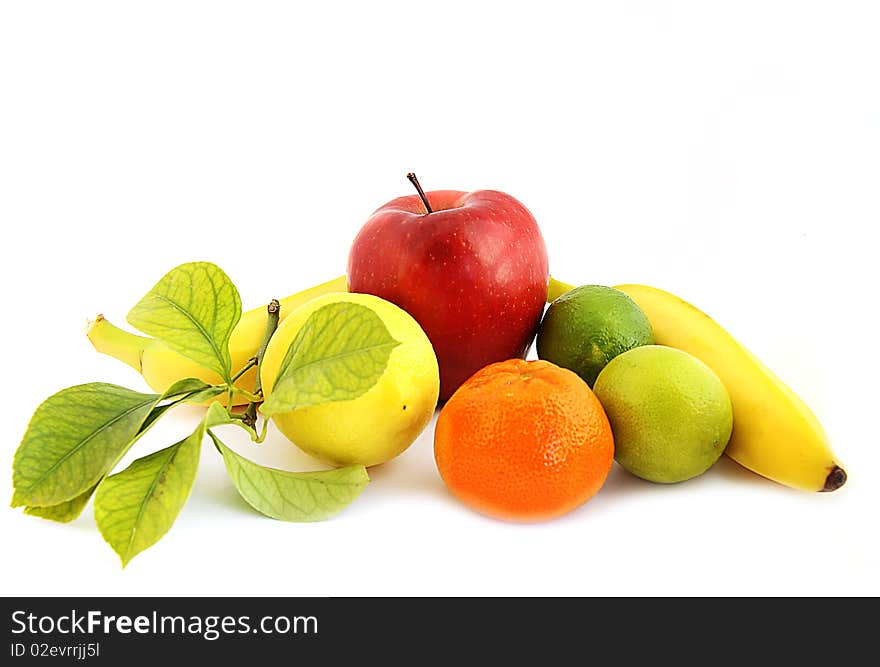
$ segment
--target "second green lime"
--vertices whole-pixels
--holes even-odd
[[[539,357],[575,372],[592,388],[601,370],[614,358],[629,350],[640,346],[653,344],[654,340],[651,326],[646,316],[631,298],[621,291],[610,287],[595,285],[587,285],[572,289],[555,299],[546,311],[537,336],[536,346]]]
[[[595,393],[602,404],[609,419],[614,437],[615,459],[629,472],[646,480],[662,483],[681,482],[702,474],[718,460],[726,447],[732,431],[732,407],[727,391],[718,376],[704,363],[686,352],[669,347],[653,345],[636,348],[618,356],[601,373],[595,385]]]

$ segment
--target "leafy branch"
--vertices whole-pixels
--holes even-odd
[[[238,290],[221,268],[204,261],[181,265],[165,275],[129,312],[128,323],[165,343],[169,348],[220,376],[222,383],[213,385],[195,378],[182,378],[161,394],[147,394],[106,383],[89,383],[67,388],[49,397],[36,409],[13,460],[13,507],[23,507],[26,514],[65,523],[79,517],[93,495],[95,518],[101,534],[125,565],[137,554],[159,541],[170,530],[190,495],[197,471],[202,442],[207,434],[222,457],[230,479],[246,503],[264,515],[286,521],[318,521],[338,514],[362,492],[369,480],[364,466],[349,466],[334,470],[298,473],[260,466],[223,444],[213,429],[230,424],[243,428],[257,444],[265,439],[268,416],[306,406],[356,398],[375,384],[384,372],[392,349],[397,345],[378,316],[368,309],[353,303],[330,303],[310,314],[287,351],[276,379],[271,404],[263,404],[260,365],[281,318],[279,301],[273,300],[267,308],[268,322],[258,351],[242,368],[233,372],[228,342],[242,314]],[[163,417],[181,403],[210,404],[195,430],[176,443],[135,460],[124,470],[113,472],[127,452]],[[253,367],[259,369],[253,393],[237,388],[234,383]],[[244,396],[250,402],[243,413],[232,413],[232,395]],[[265,414],[261,431],[257,432],[258,411]],[[228,408],[217,401],[226,394]]]

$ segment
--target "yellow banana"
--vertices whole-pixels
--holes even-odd
[[[761,475],[791,487],[811,491],[834,491],[845,483],[846,474],[833,454],[822,426],[807,405],[767,367],[711,318],[690,304],[663,290],[641,285],[621,285],[616,287],[630,296],[644,312],[653,326],[655,343],[680,349],[694,355],[712,368],[725,384],[733,404],[735,429],[725,452],[743,466]],[[548,297],[566,292],[571,286],[551,279]]]
[[[217,384],[223,381],[217,374],[205,369],[172,350],[159,340],[134,334],[118,328],[99,314],[88,326],[87,336],[97,351],[117,358],[141,373],[147,383],[154,391],[161,393],[178,380],[190,377],[198,378],[210,384]],[[244,313],[231,335],[229,344],[233,373],[242,368],[257,354],[268,318],[266,307],[263,306]],[[345,275],[281,299],[280,319],[282,319],[300,305],[316,297],[327,293],[348,291]],[[247,391],[253,391],[256,379],[256,368],[251,368],[236,381],[236,386]],[[244,403],[247,399],[237,398],[237,403]]]
[[[549,278],[547,302],[550,303],[566,292],[574,288],[574,286],[557,280],[551,276]]]

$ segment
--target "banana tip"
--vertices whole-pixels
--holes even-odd
[[[821,491],[824,492],[829,492],[837,490],[844,485],[847,479],[847,475],[845,471],[842,467],[835,465],[830,471],[826,478],[824,486]]]
[[[89,319],[86,321],[86,325],[85,329],[87,336],[89,335],[95,326],[99,323],[104,320],[103,314],[97,314],[94,319]]]

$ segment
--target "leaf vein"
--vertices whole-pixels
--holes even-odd
[[[125,554],[128,555],[132,548],[146,507],[152,498],[154,492],[160,481],[164,480],[165,476],[170,465],[176,457],[179,448],[174,448],[161,467],[156,475],[154,475],[147,493],[143,495],[140,503],[139,503],[137,512],[125,550]]]
[[[34,487],[44,482],[55,470],[100,433],[114,424],[157,399],[151,399],[130,408],[124,412],[119,414],[91,432],[86,438],[82,440],[69,450],[62,456],[47,470],[36,480],[26,487],[27,492],[32,491]]]
[[[155,297],[167,303],[181,313],[194,325],[209,344],[219,361],[225,365],[225,358],[216,344],[212,335],[209,334],[201,323],[196,319],[182,306],[166,296],[156,293]],[[228,368],[225,373],[228,375]]]

